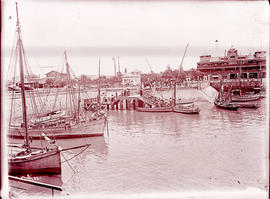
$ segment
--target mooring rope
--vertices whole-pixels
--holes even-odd
[[[72,157],[73,158],[68,159],[64,158],[66,160],[61,162],[62,163],[67,162],[71,160],[79,155],[87,149],[90,145],[86,145],[84,149]],[[62,153],[62,155],[63,155],[63,154]]]

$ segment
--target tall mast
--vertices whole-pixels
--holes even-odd
[[[25,132],[25,146],[28,147],[29,147],[28,127],[27,119],[26,100],[25,94],[24,77],[23,61],[22,50],[22,42],[20,33],[21,33],[19,20],[17,3],[16,1],[16,7],[17,21],[17,25],[16,23],[18,35],[17,47],[19,51],[19,57],[20,75],[21,92],[22,102],[22,108],[23,120]]]
[[[261,62],[260,63],[260,74],[259,72],[260,78],[260,93],[262,93],[262,75]]]
[[[242,91],[241,93],[241,80],[242,66],[242,61],[240,57],[240,61],[239,74],[239,93],[241,96]]]
[[[119,55],[118,57],[118,73],[120,77],[120,66]]]
[[[189,44],[187,43],[184,53],[183,57],[181,61],[181,64],[180,64],[178,73],[177,77],[177,79],[179,75],[183,70],[183,65],[182,67],[183,63],[186,53],[187,49]]]
[[[117,75],[116,66],[116,62],[115,57],[113,57],[114,65],[115,78]]]
[[[173,102],[173,106],[176,106],[176,97],[177,83],[177,79],[175,79],[174,88],[174,93]]]
[[[153,74],[154,73],[150,64],[147,58],[146,57],[146,61],[150,70],[151,74]]]
[[[98,73],[99,71],[98,78],[98,100],[97,98],[99,107],[100,105],[100,57],[99,60],[99,68]]]
[[[183,66],[182,66],[186,53],[187,49],[189,44],[187,43],[184,53],[183,58],[182,56],[181,64],[180,64],[176,79],[175,78],[174,89],[174,93],[173,102],[173,106],[177,105],[176,104],[176,99],[177,85],[177,81],[179,77],[179,75],[183,70]]]
[[[79,121],[80,107],[81,98],[80,97],[80,83],[78,83],[79,85],[78,98],[78,109],[77,120]]]
[[[64,53],[66,64],[66,70],[68,77],[68,91],[70,95],[70,98],[71,110],[72,108],[75,114],[75,118],[77,118],[78,117],[75,105],[75,101],[74,90],[72,81],[70,73],[70,68],[69,64],[67,60],[67,55],[65,50]],[[70,90],[69,88],[70,86]]]

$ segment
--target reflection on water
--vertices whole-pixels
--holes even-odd
[[[177,192],[197,190],[228,190],[235,189],[244,190],[248,187],[254,187],[264,190],[267,185],[266,167],[267,163],[267,138],[266,99],[262,99],[260,109],[240,109],[236,111],[230,111],[219,109],[207,102],[198,103],[201,109],[200,115],[188,115],[176,113],[147,113],[132,111],[109,111],[109,132],[103,137],[61,141],[57,143],[64,148],[71,144],[76,145],[91,143],[90,147],[82,153],[78,154],[81,149],[64,152],[65,158],[70,159],[69,164],[62,163],[62,186],[64,190],[61,195],[71,195],[79,193],[91,194],[96,193],[118,193],[122,194],[133,193],[166,192]]]

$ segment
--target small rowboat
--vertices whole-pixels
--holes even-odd
[[[151,108],[147,107],[137,107],[136,110],[140,112],[172,112],[173,110],[173,108],[171,107],[155,107]]]
[[[191,109],[187,109],[175,108],[173,111],[173,112],[187,114],[199,114],[200,110],[199,108]]]
[[[173,108],[173,112],[187,114],[199,114],[200,110],[198,107],[194,106],[194,104],[192,105],[184,106],[186,105],[177,106]]]

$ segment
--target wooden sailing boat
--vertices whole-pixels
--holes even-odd
[[[64,64],[62,70],[66,70],[65,76],[67,83],[65,90],[57,89],[53,102],[51,107],[39,98],[41,102],[39,108],[36,102],[35,96],[33,96],[36,91],[30,92],[32,106],[34,107],[35,113],[30,116],[28,123],[28,137],[32,139],[42,139],[46,136],[53,140],[56,139],[62,139],[77,138],[97,136],[103,136],[106,125],[107,119],[104,113],[100,112],[99,110],[95,110],[87,113],[81,108],[80,89],[80,85],[77,95],[75,89],[74,77],[72,80],[71,73],[72,71],[68,62],[66,52],[64,52]],[[11,116],[10,120],[8,132],[8,136],[12,138],[18,138],[22,139],[25,135],[24,127],[20,124],[16,123],[16,120],[13,121]],[[65,102],[65,107],[62,108],[61,101]],[[57,107],[57,102],[60,102],[60,107]],[[66,99],[63,99],[65,94]]]
[[[182,72],[183,68],[182,64],[187,50],[188,44],[187,45],[185,49],[184,53],[180,66],[177,76],[177,77],[174,84],[174,89],[173,106],[173,112],[187,114],[199,114],[200,110],[197,106],[194,105],[194,102],[188,101],[189,102],[184,102],[176,103],[177,84],[177,80],[179,76],[180,72]]]
[[[228,92],[227,96],[224,96],[223,89],[223,83],[221,79],[221,87],[217,97],[216,98],[214,102],[214,103],[217,108],[231,110],[237,110],[238,108],[238,106],[231,103],[231,100],[229,100],[229,97],[231,97],[230,90]]]
[[[70,77],[70,69],[69,65],[67,61],[67,57],[66,52],[64,52],[69,85],[67,87],[65,92],[70,103],[66,103],[66,107],[59,110],[52,110],[44,114],[42,114],[38,117],[30,120],[29,137],[33,139],[38,139],[42,138],[45,132],[46,136],[52,139],[62,139],[77,138],[99,136],[103,136],[106,125],[107,120],[105,115],[101,112],[99,110],[95,110],[87,114],[84,110],[80,108],[80,88],[79,90],[78,97],[75,96],[74,86]],[[9,136],[15,138],[22,138],[22,128],[14,125],[10,125],[9,132]],[[55,105],[57,98],[60,94],[56,94],[54,105]]]
[[[27,112],[25,91],[24,80],[24,61],[23,53],[24,49],[20,33],[21,33],[19,20],[18,13],[17,3],[16,2],[17,24],[16,28],[17,34],[17,42],[15,55],[19,55],[20,80],[21,93],[22,109],[23,121],[21,131],[23,135],[24,141],[25,141],[23,145],[9,145],[8,149],[9,149],[8,163],[9,169],[9,174],[12,175],[37,174],[57,174],[61,173],[61,168],[60,151],[58,147],[44,149],[40,148],[36,148],[30,147],[28,123],[28,117]]]
[[[241,68],[242,68],[241,61],[240,62],[239,77],[238,76],[239,82],[239,95],[233,96],[232,97],[231,101],[234,102],[244,102],[255,101],[259,99],[260,99],[261,96],[259,95],[252,94],[246,95],[242,95],[241,82],[241,73],[242,75]]]

